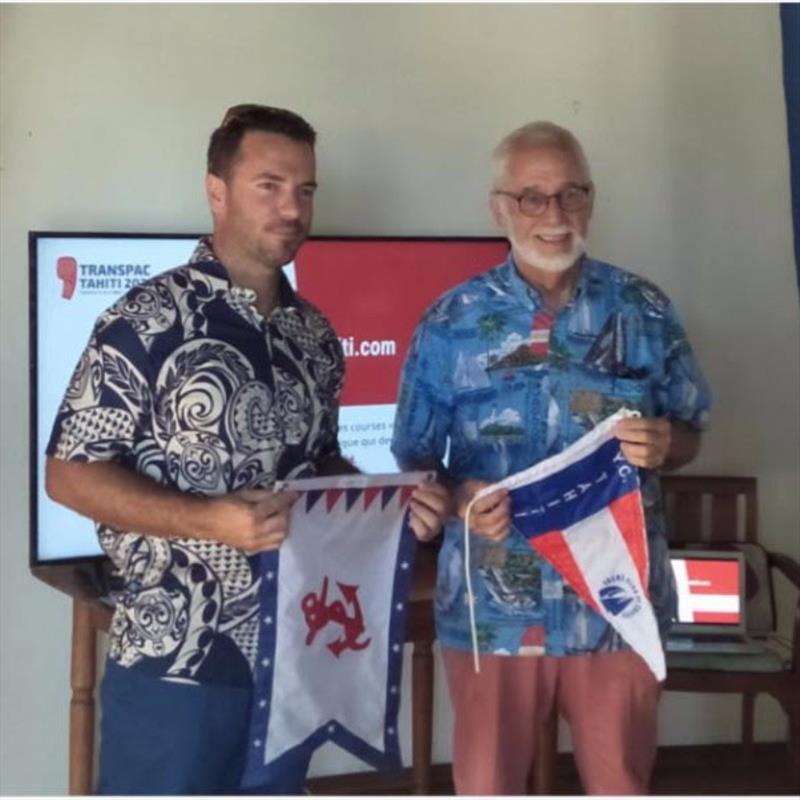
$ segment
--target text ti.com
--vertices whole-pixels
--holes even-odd
[[[345,357],[347,358],[363,356],[368,357],[395,356],[397,348],[395,340],[362,340],[351,336],[340,338],[340,340]]]

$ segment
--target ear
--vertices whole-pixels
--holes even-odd
[[[227,187],[225,181],[218,176],[208,173],[205,180],[205,185],[207,198],[211,212],[216,215],[222,212],[225,208]]]
[[[588,209],[589,215],[589,219],[593,215],[595,199],[596,198],[595,189],[593,182],[589,181],[588,185],[590,189],[589,202]]]
[[[495,194],[490,194],[489,198],[489,202],[491,214],[496,226],[504,233],[506,229],[506,214],[502,204],[501,198]]]

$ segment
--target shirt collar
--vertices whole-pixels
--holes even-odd
[[[510,250],[507,259],[501,266],[501,270],[508,284],[510,291],[527,307],[534,309],[545,309],[540,291],[527,282],[521,275],[514,260],[512,252]],[[573,304],[583,294],[589,281],[593,266],[593,262],[589,257],[584,255],[582,259],[572,296],[565,308]]]
[[[235,284],[230,278],[228,271],[218,259],[213,250],[212,236],[204,236],[199,241],[189,260],[189,265],[222,282],[221,289],[242,298],[249,304],[253,304],[256,299],[256,293],[252,289]],[[278,306],[288,308],[298,308],[300,304],[298,297],[283,271],[281,271],[278,292]]]

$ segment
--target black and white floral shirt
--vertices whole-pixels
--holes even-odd
[[[116,461],[173,489],[206,496],[271,485],[275,480],[313,474],[318,463],[340,454],[337,439],[338,401],[343,380],[343,356],[339,342],[325,316],[293,292],[283,276],[279,304],[266,319],[255,309],[255,292],[232,284],[224,267],[215,258],[209,240],[201,240],[188,265],[166,272],[129,291],[99,317],[60,407],[47,450],[48,455],[68,461]],[[187,538],[159,538],[97,524],[101,546],[114,564],[118,580],[109,654],[118,664],[177,681],[242,685],[250,683],[258,641],[258,576],[253,568],[258,560],[224,544]]]

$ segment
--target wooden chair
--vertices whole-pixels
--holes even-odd
[[[776,615],[772,575],[779,572],[800,592],[800,565],[786,555],[767,551],[757,543],[757,481],[751,477],[731,477],[675,475],[662,477],[662,484],[670,545],[690,548],[737,549],[744,552],[747,569],[746,579],[749,628],[764,634],[775,630]],[[795,612],[791,649],[787,660],[778,656],[720,655],[709,658],[694,654],[669,654],[665,690],[710,693],[733,693],[742,695],[742,740],[746,757],[752,756],[755,697],[763,692],[775,698],[787,714],[789,725],[788,743],[792,769],[800,781],[800,599]]]
[[[751,477],[733,477],[671,475],[661,477],[670,546],[698,548],[743,548],[748,563],[747,582],[754,590],[756,582],[760,583],[760,627],[764,633],[775,628],[775,602],[770,572],[779,572],[800,591],[800,565],[785,555],[764,550],[757,542],[757,481]],[[800,598],[798,598],[789,661],[783,664],[779,657],[763,659],[751,656],[721,656],[712,670],[689,654],[669,654],[665,691],[738,693],[742,695],[742,739],[746,757],[752,756],[755,696],[762,692],[774,697],[786,712],[789,722],[788,746],[792,771],[800,782]],[[557,754],[557,718],[555,714],[548,720],[540,754],[540,793],[553,794],[553,779]],[[758,568],[759,559],[763,560],[763,568]]]

